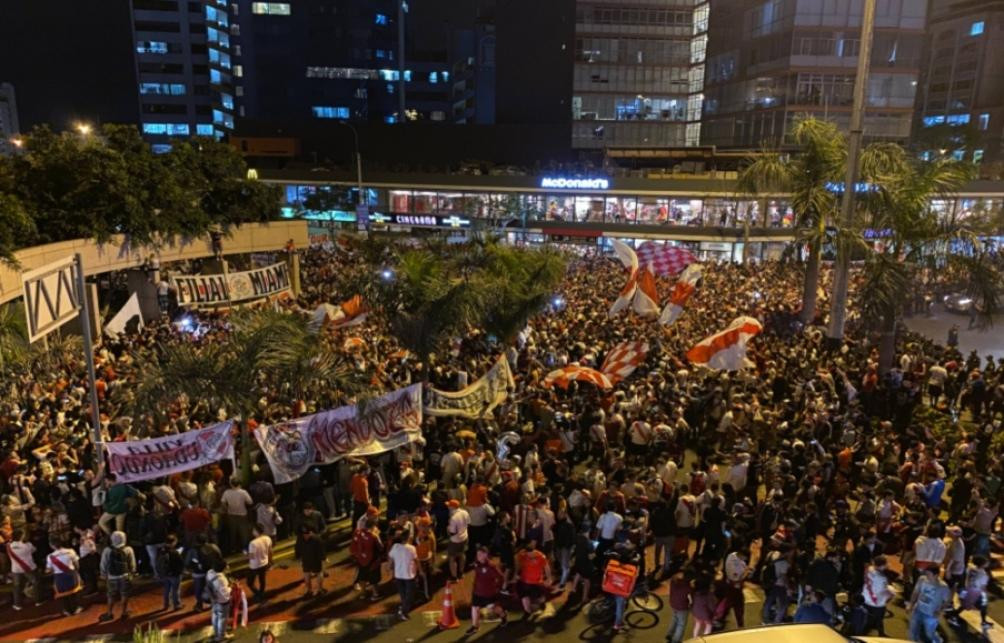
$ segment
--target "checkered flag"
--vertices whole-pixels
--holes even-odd
[[[600,370],[615,384],[629,376],[645,359],[650,346],[644,341],[628,341],[620,344],[611,350],[606,357]]]

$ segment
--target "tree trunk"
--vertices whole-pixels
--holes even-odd
[[[803,291],[801,321],[807,326],[815,317],[818,284],[820,271],[821,255],[820,241],[814,240],[809,242],[809,255],[806,267]]]
[[[882,376],[893,367],[895,359],[896,339],[896,318],[895,314],[886,313],[883,317],[881,324],[881,331],[879,343],[879,371]]]

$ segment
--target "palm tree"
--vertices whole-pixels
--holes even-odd
[[[880,369],[884,372],[891,368],[895,354],[896,329],[903,307],[915,287],[923,267],[940,261],[956,275],[981,309],[984,321],[988,321],[997,301],[1001,276],[988,259],[980,238],[985,221],[975,217],[965,220],[940,218],[930,205],[932,199],[949,197],[973,176],[971,164],[944,159],[924,163],[911,160],[901,146],[886,144],[869,148],[870,154],[862,155],[862,177],[876,187],[860,197],[858,221],[853,225],[885,231],[883,242],[871,248],[860,242],[856,246],[867,250],[866,261],[857,295],[863,322],[880,332]],[[955,247],[953,252],[945,253],[950,244]]]
[[[230,333],[200,345],[184,343],[158,348],[154,354],[137,356],[139,386],[131,403],[137,414],[153,414],[156,419],[163,419],[166,404],[184,397],[207,407],[208,412],[223,409],[227,416],[238,418],[242,437],[241,462],[243,478],[249,479],[251,444],[247,422],[260,413],[259,402],[265,394],[265,389],[283,391],[288,397],[291,406],[319,388],[352,394],[359,390],[359,384],[326,344],[311,333],[306,316],[287,314],[265,309],[235,311],[230,320]]]
[[[22,303],[0,306],[0,371],[26,365],[29,352],[29,345],[27,337],[27,326]]]
[[[798,120],[792,130],[792,138],[801,149],[796,155],[764,151],[742,170],[739,179],[739,190],[747,194],[758,195],[785,193],[790,195],[791,204],[796,216],[796,242],[808,244],[809,253],[803,286],[801,321],[808,324],[815,316],[822,249],[827,226],[833,220],[837,205],[836,195],[828,186],[841,180],[847,154],[845,140],[834,123],[809,118]]]

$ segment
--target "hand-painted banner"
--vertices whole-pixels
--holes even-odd
[[[460,391],[450,392],[431,389],[427,392],[424,411],[431,416],[457,416],[474,419],[483,417],[498,405],[505,400],[509,392],[515,385],[507,359],[502,355],[488,372],[472,384]]]
[[[178,304],[184,306],[209,306],[230,304],[247,300],[258,299],[287,290],[291,287],[291,283],[287,264],[283,261],[269,266],[247,271],[224,274],[196,275],[180,275],[172,277],[172,283],[177,292]]]
[[[345,406],[271,426],[261,426],[255,429],[255,436],[272,469],[276,483],[281,484],[299,478],[313,465],[331,463],[348,456],[369,456],[393,449],[418,439],[422,424],[421,384],[415,384],[369,401],[360,409],[358,405]]]
[[[108,470],[114,473],[118,482],[132,482],[161,477],[207,465],[223,459],[234,459],[234,443],[231,434],[232,421],[227,421],[204,428],[188,431],[184,433],[138,441],[112,442],[104,443],[108,459]]]

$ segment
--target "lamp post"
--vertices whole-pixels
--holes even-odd
[[[842,225],[849,225],[852,221],[858,169],[863,131],[863,124],[874,23],[876,0],[864,0],[859,51],[848,142],[847,164],[840,219]],[[831,300],[830,322],[827,334],[830,342],[838,345],[843,341],[846,316],[846,301],[848,292],[849,268],[849,246],[846,241],[838,238],[836,262]]]
[[[84,122],[79,122],[75,124],[75,129],[83,136],[88,136],[92,132],[93,128],[91,124]]]
[[[340,119],[337,123],[350,129],[353,135],[355,157],[357,190],[359,202],[357,205],[369,205],[365,202],[362,175],[362,164],[358,133],[356,128],[350,123]],[[367,210],[364,223],[367,230],[369,227],[369,219]]]

